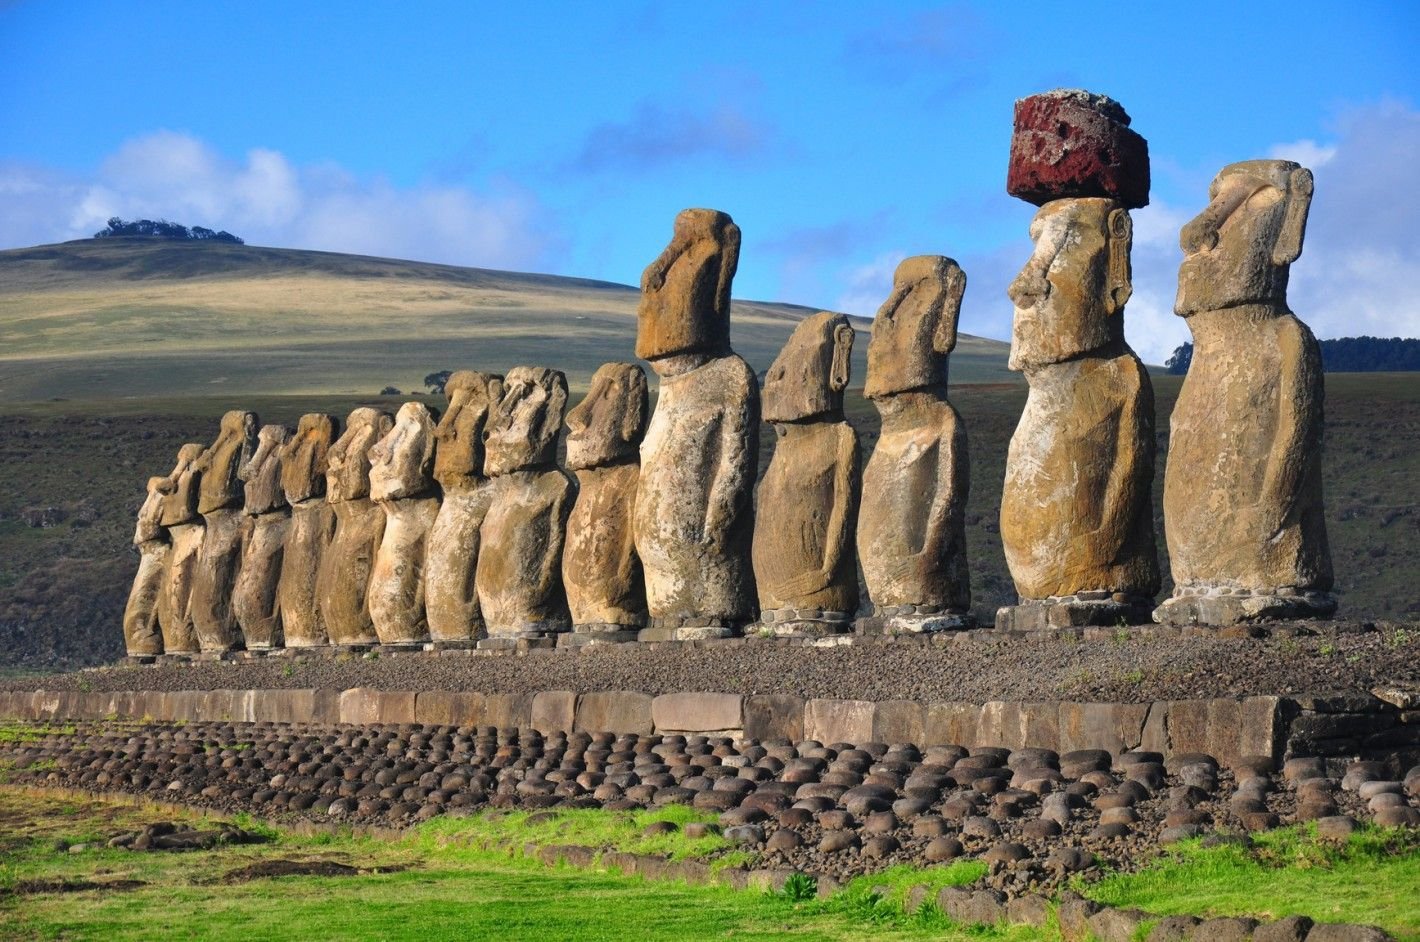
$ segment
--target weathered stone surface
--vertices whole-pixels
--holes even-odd
[[[416,696],[415,691],[385,691],[368,688],[351,688],[339,693],[339,722],[358,725],[414,723]]]
[[[282,646],[282,630],[277,596],[290,517],[289,507],[282,488],[281,455],[293,432],[285,426],[265,425],[258,434],[256,448],[237,472],[244,485],[244,527],[240,568],[233,590],[232,609],[247,649],[263,649]]]
[[[1150,175],[1147,141],[1129,127],[1131,120],[1120,104],[1108,97],[1074,89],[1059,89],[1017,100],[1007,180],[1008,193],[1039,206],[1058,198],[1101,197],[1119,200],[1128,209],[1148,206]]]
[[[218,436],[197,461],[196,468],[201,474],[197,509],[204,517],[204,535],[195,564],[189,606],[200,647],[205,652],[227,651],[239,647],[242,639],[233,611],[232,598],[241,561],[243,526],[241,508],[245,491],[238,472],[256,449],[258,419],[255,413],[233,410],[223,415]]]
[[[372,644],[379,641],[369,614],[367,592],[375,556],[383,534],[386,513],[370,500],[370,449],[392,429],[393,417],[380,410],[364,407],[351,411],[344,432],[327,452],[326,497],[335,514],[334,535],[322,556],[317,581],[317,600],[330,644]]]
[[[743,719],[745,736],[761,740],[781,739],[796,743],[804,738],[804,698],[791,694],[761,694],[745,697],[743,704]]]
[[[316,691],[311,689],[295,690],[256,689],[252,691],[252,721],[257,722],[277,722],[300,723],[317,722],[314,708]]]
[[[1049,203],[1038,212],[1030,228],[1036,251],[1008,290],[1016,309],[1010,367],[1024,372],[1031,387],[1026,406],[1010,444],[1001,507],[1001,533],[1008,564],[1022,602],[1103,593],[1124,604],[1152,598],[1160,585],[1150,500],[1154,453],[1153,394],[1146,370],[1123,339],[1123,309],[1131,290],[1129,256],[1132,227],[1127,211],[1113,200],[1069,199]]]
[[[1100,749],[1116,753],[1138,748],[1149,709],[1149,704],[1124,704],[1064,702],[1060,704],[1060,716],[1059,727],[1060,743],[1057,748],[1061,753],[1089,749]]]
[[[970,605],[964,517],[969,481],[965,425],[946,397],[947,357],[956,344],[956,325],[967,278],[954,261],[937,255],[906,258],[895,271],[893,292],[877,313],[868,352],[868,373],[865,392],[882,414],[882,431],[864,473],[856,544],[870,598],[878,610],[912,606],[913,616],[898,619],[903,629],[912,630],[916,616],[966,612]]]
[[[577,702],[574,726],[576,731],[630,733],[648,735],[653,732],[652,707],[653,698],[648,694],[631,691],[596,691],[581,694]]]
[[[1164,493],[1166,533],[1176,589],[1155,615],[1162,622],[1223,624],[1261,619],[1327,616],[1335,609],[1332,570],[1324,518],[1321,473],[1324,394],[1319,346],[1308,328],[1287,309],[1286,293],[1290,264],[1300,255],[1312,192],[1312,173],[1289,160],[1255,160],[1226,166],[1211,185],[1209,206],[1183,229],[1180,240],[1186,256],[1180,268],[1176,313],[1187,319],[1194,341],[1194,355],[1171,419],[1170,455]]]
[[[146,495],[139,511],[133,542],[139,553],[139,563],[125,608],[123,626],[126,653],[130,656],[149,656],[163,653],[162,637],[158,619],[158,609],[171,547],[166,529],[161,524],[164,501],[168,498],[162,489],[169,479],[164,477],[153,477],[148,480]]]
[[[737,694],[687,692],[661,695],[654,698],[651,707],[653,724],[658,732],[712,732],[743,729],[744,719],[744,697]]]
[[[535,693],[532,699],[530,726],[542,733],[561,732],[570,732],[574,730],[578,695],[575,691],[543,691]]]
[[[519,366],[508,372],[501,397],[486,429],[485,471],[494,480],[492,498],[481,529],[476,586],[489,637],[533,636],[568,630],[571,624],[561,579],[561,561],[566,525],[576,492],[569,476],[556,465],[556,447],[567,396],[566,378],[560,371]]]
[[[926,707],[919,700],[893,700],[876,703],[873,720],[873,740],[888,743],[922,743],[925,737]]]
[[[858,607],[857,567],[854,543],[861,472],[857,434],[843,418],[842,395],[850,378],[850,360],[855,331],[843,314],[819,313],[800,322],[765,377],[764,419],[775,426],[776,448],[759,486],[753,548],[755,577],[761,611],[794,610],[793,624],[804,620],[798,612],[832,612],[851,617]],[[779,630],[775,633],[792,634],[798,630]]]
[[[480,544],[480,529],[492,500],[492,486],[484,474],[484,433],[489,417],[502,394],[502,376],[468,371],[453,372],[444,386],[449,405],[435,430],[434,476],[442,487],[443,498],[426,546],[425,605],[430,637],[436,641],[473,640],[487,636],[478,598],[475,580]]]
[[[284,546],[277,593],[285,645],[289,647],[306,647],[326,644],[328,639],[317,596],[317,582],[322,556],[333,535],[335,523],[334,513],[326,500],[327,453],[338,433],[338,422],[332,415],[309,412],[300,418],[296,432],[282,449],[280,457],[282,490],[291,508],[291,521]]]
[[[926,712],[923,745],[971,745],[977,741],[977,726],[980,708],[975,704],[952,702],[931,702],[926,705]]]
[[[825,743],[838,742],[865,743],[873,741],[875,705],[872,701],[848,700],[812,699],[805,704],[804,725],[805,737]]]
[[[427,725],[460,726],[474,726],[486,721],[486,695],[480,692],[462,691],[417,691],[415,705],[415,722]]]
[[[439,510],[432,474],[435,448],[434,419],[425,404],[410,401],[400,408],[390,431],[370,449],[370,495],[387,517],[371,572],[367,597],[371,620],[382,644],[421,642],[429,637],[424,604],[424,567],[428,536]]]
[[[649,360],[661,380],[658,401],[643,443],[633,526],[636,548],[644,567],[649,615],[654,619],[689,620],[710,619],[735,627],[753,620],[756,599],[750,555],[753,530],[752,492],[758,453],[759,394],[753,370],[729,348],[730,287],[737,264],[741,232],[726,213],[693,208],[678,215],[671,244],[643,273],[636,354]],[[684,637],[729,633],[733,628],[687,627]]]
[[[574,626],[597,626],[598,634],[645,626],[647,620],[643,569],[634,544],[633,520],[635,498],[640,472],[640,446],[646,427],[649,406],[646,376],[636,364],[607,363],[594,374],[588,394],[568,416],[567,467],[577,476],[578,492],[568,523],[561,573]]]

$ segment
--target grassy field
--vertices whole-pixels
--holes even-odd
[[[344,415],[357,404],[376,404],[393,411],[404,397],[206,396],[26,403],[7,406],[0,418],[0,668],[51,669],[106,662],[121,654],[119,620],[137,558],[128,542],[147,476],[166,473],[181,442],[212,440],[220,413],[237,405],[256,410],[265,421],[293,424],[302,412],[317,410]],[[1415,374],[1328,374],[1327,435],[1324,468],[1329,532],[1344,617],[1412,621],[1420,617],[1414,574],[1420,571],[1420,460],[1411,444],[1420,437],[1420,377]],[[969,430],[972,476],[967,517],[973,596],[978,616],[989,620],[996,607],[1014,600],[1014,590],[1001,552],[998,511],[1007,445],[1025,400],[1025,388],[1010,384],[954,385],[951,395]],[[1161,497],[1169,415],[1181,380],[1168,376],[1155,378],[1160,467],[1155,483],[1156,529],[1163,554]],[[861,434],[865,456],[877,438],[877,412],[855,391],[848,395],[848,417]],[[774,437],[767,427],[761,434],[761,468],[766,465]]]
[[[122,238],[81,241],[0,252],[0,402],[69,398],[286,395],[372,395],[390,384],[407,392],[423,388],[423,376],[442,369],[477,369],[498,372],[518,364],[551,366],[566,372],[574,388],[583,388],[601,362],[632,360],[638,291],[630,286],[572,278],[496,271],[328,253],[212,243]],[[759,372],[767,369],[795,325],[812,309],[789,304],[736,300],[733,309],[733,345]],[[1006,343],[963,336],[952,363],[960,380],[1017,382],[1005,367]],[[868,322],[859,319],[854,371],[863,376]]]

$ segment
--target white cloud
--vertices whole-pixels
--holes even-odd
[[[230,160],[202,140],[181,132],[159,131],[127,141],[88,178],[70,178],[43,168],[14,164],[0,165],[0,246],[13,247],[85,237],[102,228],[110,217],[158,218],[231,231],[253,244],[369,254],[484,267],[537,269],[546,263],[551,241],[537,201],[513,186],[484,194],[458,185],[398,187],[382,179],[361,179],[331,162],[298,167],[276,150],[255,147],[240,160]]]
[[[1267,156],[1272,159],[1292,160],[1314,171],[1318,168],[1328,163],[1336,156],[1337,147],[1321,145],[1311,139],[1302,139],[1294,142],[1276,145],[1270,149]]]
[[[895,250],[883,253],[867,263],[851,267],[844,274],[842,279],[843,289],[835,301],[834,308],[843,313],[872,318],[891,292],[894,273],[898,264],[908,255],[904,252]]]

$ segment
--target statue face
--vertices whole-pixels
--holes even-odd
[[[139,510],[133,543],[137,545],[161,537],[164,532],[161,521],[167,495],[163,491],[169,479],[164,477],[150,477],[147,484],[146,496]]]
[[[1130,289],[1128,254],[1131,231],[1127,213],[1115,201],[1101,198],[1059,199],[1043,205],[1029,228],[1035,246],[1033,254],[1007,291],[1015,306],[1010,369],[1025,370],[1066,360],[1123,339],[1121,311]]]
[[[1181,230],[1180,243],[1186,257],[1180,267],[1175,313],[1186,317],[1199,311],[1217,310],[1242,304],[1285,304],[1290,262],[1299,257],[1312,190],[1311,173],[1290,161],[1260,160],[1237,163],[1224,168],[1210,186],[1210,204]]]
[[[370,466],[369,449],[391,429],[394,420],[385,412],[368,407],[355,409],[347,419],[346,430],[327,452],[327,500],[332,503],[368,497],[370,492]]]
[[[173,471],[158,486],[163,489],[165,495],[160,518],[161,526],[169,527],[194,521],[198,516],[198,492],[202,474],[199,463],[206,449],[200,444],[188,443],[180,448]]]
[[[433,485],[431,475],[435,446],[433,417],[425,405],[417,402],[409,402],[400,407],[390,431],[370,449],[370,497],[377,501],[395,500],[422,495],[430,491]]]
[[[482,477],[484,472],[484,448],[483,435],[487,421],[502,392],[502,376],[468,371],[459,371],[452,374],[444,387],[449,406],[433,432],[437,443],[434,462],[434,477],[447,489]]]
[[[609,363],[600,367],[594,375],[587,396],[566,416],[569,433],[566,441],[568,469],[575,470],[598,467],[638,457],[640,441],[644,434],[648,409],[648,393],[646,377],[638,365],[623,363]]]
[[[201,514],[240,504],[243,500],[243,489],[238,469],[250,458],[256,446],[258,419],[254,412],[230,411],[223,416],[218,437],[207,449],[200,460],[199,469],[202,473],[198,508]]]
[[[281,456],[283,448],[293,434],[288,427],[277,425],[266,425],[261,428],[257,438],[257,446],[250,456],[239,468],[239,477],[244,483],[244,511],[249,515],[268,513],[286,506],[286,500],[281,488]]]
[[[652,361],[662,357],[695,352],[718,356],[729,352],[730,287],[737,267],[741,232],[727,214],[707,209],[688,209],[678,214],[671,243],[643,273],[638,318],[636,356]]]
[[[501,399],[485,431],[485,473],[491,477],[519,470],[552,465],[556,457],[556,447],[567,396],[566,376],[559,371],[542,368],[516,367],[507,373]]]
[[[941,256],[919,256],[906,259],[896,269],[892,292],[875,317],[868,350],[868,365],[865,396],[879,398],[901,392],[945,385],[947,357],[956,344],[956,328],[967,277],[954,260]]]
[[[763,389],[763,418],[769,422],[794,422],[829,414],[836,415],[842,412],[842,394],[850,378],[851,354],[855,333],[844,314],[818,313],[800,322],[767,373]]]
[[[287,501],[292,504],[324,495],[326,487],[327,454],[337,434],[338,422],[332,415],[311,413],[301,416],[295,435],[281,448],[281,482]]]

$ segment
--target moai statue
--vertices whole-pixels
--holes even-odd
[[[243,512],[246,516],[242,541],[241,567],[233,590],[232,607],[247,650],[261,650],[282,646],[282,629],[279,611],[278,591],[285,542],[290,528],[291,513],[281,486],[281,452],[294,433],[287,426],[265,425],[258,433],[256,450],[237,472],[244,484]]]
[[[233,608],[233,596],[241,563],[245,516],[242,511],[244,488],[238,472],[255,450],[259,420],[254,412],[235,410],[224,414],[217,439],[204,452],[196,467],[202,472],[198,509],[204,519],[204,534],[196,565],[190,602],[193,621],[202,653],[221,653],[241,648],[242,639]]]
[[[780,636],[812,636],[849,631],[858,605],[857,565],[854,547],[861,473],[858,437],[843,415],[843,393],[849,381],[855,331],[843,314],[819,313],[801,321],[768,371],[763,391],[763,418],[776,429],[775,450],[758,490],[752,555],[762,624]]]
[[[201,478],[198,462],[206,448],[201,444],[187,443],[179,449],[175,466],[168,476],[157,485],[163,496],[158,522],[167,532],[170,545],[158,600],[157,614],[164,652],[169,655],[198,653],[199,645],[192,619],[190,602],[198,555],[203,541],[204,523],[198,512],[198,494]]]
[[[284,496],[291,509],[290,523],[283,550],[278,589],[278,599],[285,647],[325,646],[329,640],[318,602],[317,579],[323,555],[333,536],[336,516],[326,497],[327,453],[338,434],[338,422],[332,415],[311,413],[301,416],[296,431],[280,452],[281,484]]]
[[[502,392],[502,376],[471,371],[453,372],[444,386],[449,405],[434,431],[436,443],[433,475],[444,492],[438,513],[428,538],[425,567],[425,605],[430,638],[439,645],[473,642],[486,636],[475,580],[480,543],[479,532],[491,501],[493,487],[484,473],[484,430]]]
[[[347,419],[345,431],[327,452],[326,498],[334,510],[336,521],[334,533],[322,556],[317,581],[317,597],[330,645],[368,645],[378,643],[366,598],[374,560],[383,535],[386,519],[384,511],[370,499],[370,449],[392,429],[393,419],[386,411],[364,407],[353,410]]]
[[[1080,91],[1058,91],[1017,102],[1009,192],[1041,206],[1029,228],[1035,252],[1007,290],[1016,308],[1009,368],[1024,372],[1030,388],[1025,409],[1009,446],[1000,517],[1004,549],[1020,603],[997,611],[997,628],[1031,629],[1146,622],[1160,583],[1150,498],[1154,459],[1153,396],[1148,374],[1124,339],[1123,310],[1132,290],[1130,263],[1132,224],[1128,210],[1147,204],[1147,146],[1116,101]],[[1048,163],[1056,152],[1069,154],[1076,163]]]
[[[544,368],[516,367],[507,373],[500,399],[485,431],[485,472],[493,481],[492,499],[482,525],[476,571],[476,588],[489,639],[479,644],[485,647],[506,646],[520,638],[538,638],[569,630],[571,625],[560,572],[565,532],[575,495],[575,484],[556,463],[558,439],[567,398],[566,378],[562,372]]]
[[[381,644],[414,644],[429,639],[424,603],[424,570],[427,540],[440,506],[432,474],[435,448],[435,418],[423,403],[409,402],[400,407],[391,430],[370,451],[370,498],[382,508],[387,519],[371,573],[368,592],[370,615]]]
[[[162,477],[153,477],[148,480],[146,495],[139,511],[133,542],[139,552],[139,564],[124,611],[123,624],[126,651],[129,657],[150,657],[164,653],[158,618],[158,608],[171,547],[167,531],[160,523],[166,496],[162,488],[169,479]]]
[[[959,313],[967,276],[953,259],[942,256],[918,256],[905,259],[896,269],[892,292],[875,317],[868,350],[868,371],[864,392],[881,414],[881,433],[864,473],[857,531],[857,548],[874,614],[862,622],[863,630],[874,633],[931,632],[966,628],[973,625],[965,533],[965,513],[970,473],[965,425],[947,397],[948,357],[956,344]]]
[[[677,215],[671,244],[643,273],[636,355],[649,361],[660,380],[659,399],[643,442],[634,519],[635,547],[644,567],[650,627],[645,637],[675,640],[732,636],[755,618],[757,603],[751,556],[753,528],[752,492],[757,469],[760,408],[757,380],[750,367],[730,350],[730,294],[740,246],[740,231],[727,214],[707,209],[688,209]]]
[[[647,380],[639,365],[608,362],[595,372],[588,394],[568,416],[567,467],[577,476],[578,492],[568,524],[562,563],[562,575],[577,640],[634,641],[647,620],[644,578],[632,531],[634,505],[640,469],[640,444],[645,432],[649,408]]]
[[[1256,159],[1228,165],[1211,184],[1209,207],[1182,229],[1181,244],[1186,257],[1180,268],[1176,313],[1186,318],[1194,339],[1194,356],[1174,409],[1164,492],[1165,528],[1175,586],[1173,596],[1154,612],[1156,622],[1226,625],[1251,620],[1329,616],[1336,610],[1322,493],[1323,377],[1318,345],[1309,329],[1290,312],[1285,298],[1290,265],[1300,255],[1312,192],[1312,174],[1294,162]]]

